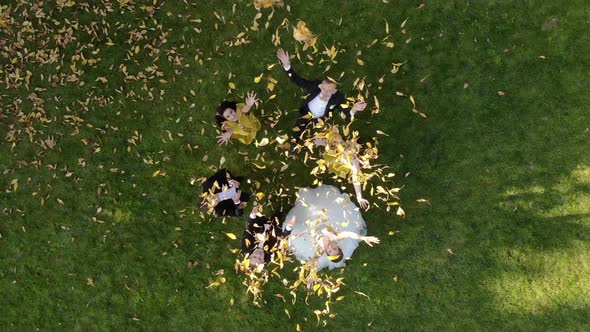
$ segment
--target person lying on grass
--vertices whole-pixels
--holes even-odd
[[[231,173],[226,169],[221,169],[202,183],[203,192],[202,196],[201,207],[217,217],[224,216],[239,216],[243,215],[243,209],[245,208],[250,197],[250,193],[244,193],[239,189],[241,185],[242,177],[233,177]]]
[[[314,266],[318,266],[318,262],[325,257],[331,262],[336,263],[340,263],[345,257],[339,241],[346,239],[352,239],[358,241],[358,242],[363,241],[371,247],[375,244],[381,243],[377,237],[371,236],[365,236],[361,234],[349,231],[344,231],[337,233],[333,228],[329,227],[321,229],[321,237],[317,242],[317,250],[313,258],[308,262]],[[312,288],[316,281],[316,280],[313,274],[307,279],[308,287]],[[342,262],[341,266],[345,266],[346,264]],[[354,245],[349,243],[348,243],[348,245]]]
[[[256,205],[252,210],[246,223],[242,241],[242,252],[249,261],[249,267],[255,269],[261,265],[269,262],[275,258],[275,254],[283,249],[283,240],[287,238],[290,234],[296,221],[295,215],[289,220],[283,230],[284,213],[281,209],[275,212],[270,219],[259,213],[259,209]]]
[[[301,137],[308,124],[317,122],[320,119],[326,120],[332,116],[332,112],[339,110],[346,121],[350,123],[356,112],[365,110],[367,104],[363,101],[358,101],[350,108],[343,93],[338,91],[336,82],[327,77],[321,80],[307,80],[297,75],[290,63],[290,54],[279,47],[277,54],[279,61],[291,81],[306,91],[308,95],[300,107],[299,111],[299,115],[296,121],[296,128],[293,133],[294,140],[297,145],[301,143]]]
[[[312,174],[327,172],[334,174],[336,177],[349,180],[353,185],[358,203],[361,208],[366,209],[370,206],[369,201],[363,197],[362,190],[362,186],[372,175],[361,172],[363,167],[370,168],[370,160],[375,159],[377,155],[377,149],[374,147],[369,147],[361,151],[362,146],[357,141],[359,137],[355,135],[350,139],[345,139],[341,136],[337,125],[328,125],[324,131],[317,133],[312,140],[314,145],[319,146],[324,146],[325,149],[321,159],[318,159],[318,166],[312,170]]]
[[[261,125],[259,121],[250,111],[257,100],[255,92],[248,92],[245,103],[239,103],[232,101],[223,101],[217,110],[215,118],[222,131],[218,138],[217,144],[227,144],[232,137],[244,144],[250,144],[255,138],[257,133],[260,129]]]

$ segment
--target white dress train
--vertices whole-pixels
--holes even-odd
[[[366,226],[359,209],[346,193],[341,193],[335,186],[323,185],[315,188],[301,188],[298,192],[298,197],[293,208],[289,212],[285,220],[289,220],[295,214],[297,220],[289,237],[289,247],[298,260],[307,260],[313,258],[319,247],[318,243],[322,240],[321,229],[332,227],[332,233],[337,234],[344,231],[351,231],[365,236],[367,232]],[[350,258],[361,240],[347,238],[337,241],[344,255],[344,259],[336,263],[330,261],[325,253],[318,259],[318,271],[326,267],[330,269],[346,266],[345,260]]]

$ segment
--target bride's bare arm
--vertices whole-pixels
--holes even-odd
[[[354,232],[348,231],[344,231],[339,233],[338,232],[337,239],[339,240],[347,238],[349,238],[361,240],[363,236],[360,234]]]
[[[368,245],[372,247],[373,244],[377,244],[381,241],[377,238],[372,236],[363,236],[360,234],[353,232],[347,231],[343,231],[345,232],[340,232],[337,237],[340,239],[350,238],[364,241]]]
[[[364,199],[362,195],[361,183],[357,181],[356,180],[353,184],[355,191],[356,197],[360,207],[364,209],[368,208],[369,204],[368,200]],[[359,160],[355,158],[352,162],[352,173],[353,179],[357,178],[360,170],[360,165]]]
[[[256,95],[253,91],[247,93],[247,97],[245,101],[245,105],[241,108],[241,112],[245,113],[245,114],[249,113],[250,110],[257,100]]]

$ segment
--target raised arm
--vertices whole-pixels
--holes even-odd
[[[239,110],[244,113],[249,113],[250,110],[257,100],[257,98],[256,94],[252,91],[251,91],[247,93],[247,97],[245,100],[245,105]]]
[[[353,184],[355,191],[356,197],[360,207],[364,209],[366,209],[370,206],[369,201],[363,198],[362,193],[361,183],[358,181],[358,177],[360,170],[360,164],[358,160],[359,159],[354,158],[352,162],[352,172]]]
[[[294,215],[287,223],[287,224],[284,230],[281,228],[278,229],[278,232],[280,232],[279,236],[281,236],[285,238],[289,236],[291,233],[296,222],[296,216]]]
[[[372,247],[373,244],[377,244],[381,241],[377,238],[372,236],[363,236],[360,234],[353,232],[347,231],[343,231],[338,234],[337,237],[339,240],[347,238],[355,239],[364,241],[368,245]]]
[[[311,89],[315,86],[319,85],[320,81],[311,81],[303,78],[297,75],[293,69],[290,63],[289,53],[285,51],[280,47],[277,51],[277,56],[283,68],[287,74],[290,80],[296,84],[300,87],[309,91]]]
[[[230,139],[233,133],[233,129],[228,125],[224,123],[223,125],[222,123],[222,133],[215,138],[219,138],[218,139],[217,143],[221,145],[226,144],[230,142]]]
[[[247,220],[242,240],[242,251],[245,253],[250,253],[254,250],[256,246],[256,242],[254,224],[256,221],[256,212],[253,211],[249,216],[248,220]]]

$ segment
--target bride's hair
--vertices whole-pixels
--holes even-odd
[[[341,261],[343,257],[343,253],[339,246],[338,246],[337,242],[333,241],[327,245],[326,250],[327,255],[329,260],[335,263],[337,263]]]

